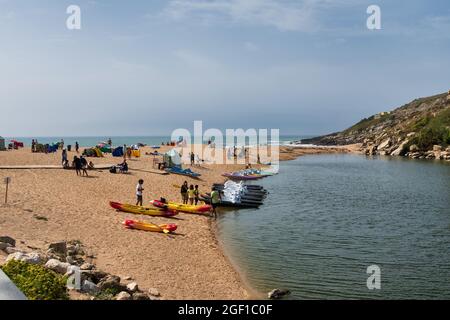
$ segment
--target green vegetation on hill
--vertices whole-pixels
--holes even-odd
[[[44,266],[30,264],[21,261],[12,260],[0,267],[3,271],[12,281],[25,295],[29,300],[67,300],[69,299],[66,288],[66,278],[57,274],[54,272],[43,267]]]
[[[448,108],[443,110],[434,117],[427,116],[419,120],[414,124],[412,128],[416,133],[414,137],[408,142],[407,147],[411,145],[417,145],[420,150],[429,150],[433,148],[433,145],[440,145],[444,147],[450,145],[450,108]]]

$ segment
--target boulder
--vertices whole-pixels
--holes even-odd
[[[7,243],[14,247],[15,247],[16,243],[15,239],[12,238],[8,236],[0,236],[0,242],[5,243]]]
[[[6,251],[5,250],[8,248],[14,247],[9,243],[4,242],[0,242],[0,250]]]
[[[392,139],[388,138],[382,142],[378,145],[378,150],[384,150],[384,149],[389,147],[391,144],[391,140]]]
[[[94,295],[100,292],[100,288],[95,284],[92,282],[88,280],[84,280],[82,284],[81,289],[82,291],[89,294]]]
[[[93,280],[93,282],[98,283],[102,280],[108,276],[109,275],[105,272],[98,270],[82,270],[82,273]]]
[[[150,297],[146,294],[141,292],[137,292],[132,295],[133,300],[151,300]]]
[[[132,296],[127,292],[125,291],[123,291],[119,293],[115,298],[115,300],[132,300]]]
[[[48,248],[53,250],[54,253],[65,256],[67,255],[67,245],[65,241],[61,241],[63,242],[59,242],[51,243]]]
[[[83,263],[80,267],[81,270],[91,270],[95,268],[95,266],[93,264],[89,263]]]
[[[4,250],[7,254],[11,254],[19,252],[21,252],[21,250],[15,247],[9,246],[7,246]]]
[[[98,285],[101,290],[111,289],[119,291],[125,291],[126,289],[120,282],[120,277],[112,275],[109,275],[102,279],[101,279]]]
[[[439,152],[442,151],[442,147],[439,145],[433,145],[433,150],[434,152],[439,151]]]
[[[65,260],[66,262],[72,265],[72,264],[76,264],[76,261],[72,256],[68,255]]]
[[[151,296],[158,297],[160,296],[160,292],[155,288],[150,288],[148,291],[148,292]]]
[[[407,142],[408,144],[408,140],[404,140],[404,141],[400,143],[400,144],[395,150],[390,153],[393,156],[399,156],[402,151],[404,146],[405,146]]]
[[[414,144],[410,146],[409,149],[410,152],[415,152],[419,151],[419,149],[417,145]]]
[[[61,274],[66,274],[67,271],[70,266],[70,264],[66,262],[62,262],[56,259],[51,259],[46,262],[45,267],[54,271]]]
[[[139,288],[138,289],[138,284],[136,282],[133,282],[129,283],[126,287],[128,292],[132,293],[137,292]]]
[[[40,264],[44,263],[44,259],[42,255],[36,252],[27,253],[19,252],[14,252],[16,253],[9,254],[6,260],[6,262],[10,261],[11,260],[16,260],[21,261],[32,264]]]
[[[268,298],[271,299],[279,299],[285,296],[290,294],[290,291],[286,289],[275,289],[268,293]]]

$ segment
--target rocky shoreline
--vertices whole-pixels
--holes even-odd
[[[32,251],[16,248],[16,240],[8,236],[0,236],[0,251],[7,255],[4,260],[4,264],[14,260],[42,266],[47,269],[63,276],[68,279],[67,285],[69,297],[76,300],[160,300],[160,292],[155,288],[150,288],[146,290],[142,290],[136,282],[129,276],[121,277],[113,275],[98,269],[96,265],[92,262],[95,256],[87,253],[81,242],[76,240],[51,243],[47,248],[33,248]],[[73,278],[73,282],[69,281]]]

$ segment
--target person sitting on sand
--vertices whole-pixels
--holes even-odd
[[[189,204],[192,205],[194,204],[195,194],[195,192],[194,185],[191,184],[188,191],[188,196]]]
[[[119,171],[122,173],[127,173],[128,171],[128,165],[126,160],[124,160],[119,166]]]
[[[88,169],[94,169],[94,163],[91,161],[89,161],[88,165]]]
[[[183,204],[187,204],[188,202],[188,194],[187,196],[188,189],[188,185],[186,180],[181,187],[180,193],[181,191],[182,202]]]
[[[195,205],[197,205],[199,201],[199,186],[197,185],[195,185],[194,192],[194,197]]]
[[[73,165],[75,168],[77,176],[80,175],[81,175],[81,170],[82,166],[81,161],[77,156],[74,156],[73,163]]]
[[[87,161],[84,156],[81,156],[80,158],[82,174],[84,176],[85,174],[87,178],[88,177],[87,168],[88,165]]]
[[[143,186],[144,180],[142,179],[140,179],[136,187],[136,194],[137,200],[136,205],[142,206],[143,202],[143,193],[144,189]]]

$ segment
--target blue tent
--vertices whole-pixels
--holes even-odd
[[[116,148],[115,148],[112,153],[113,156],[116,157],[122,157],[124,155],[123,148],[124,147],[120,146]]]

